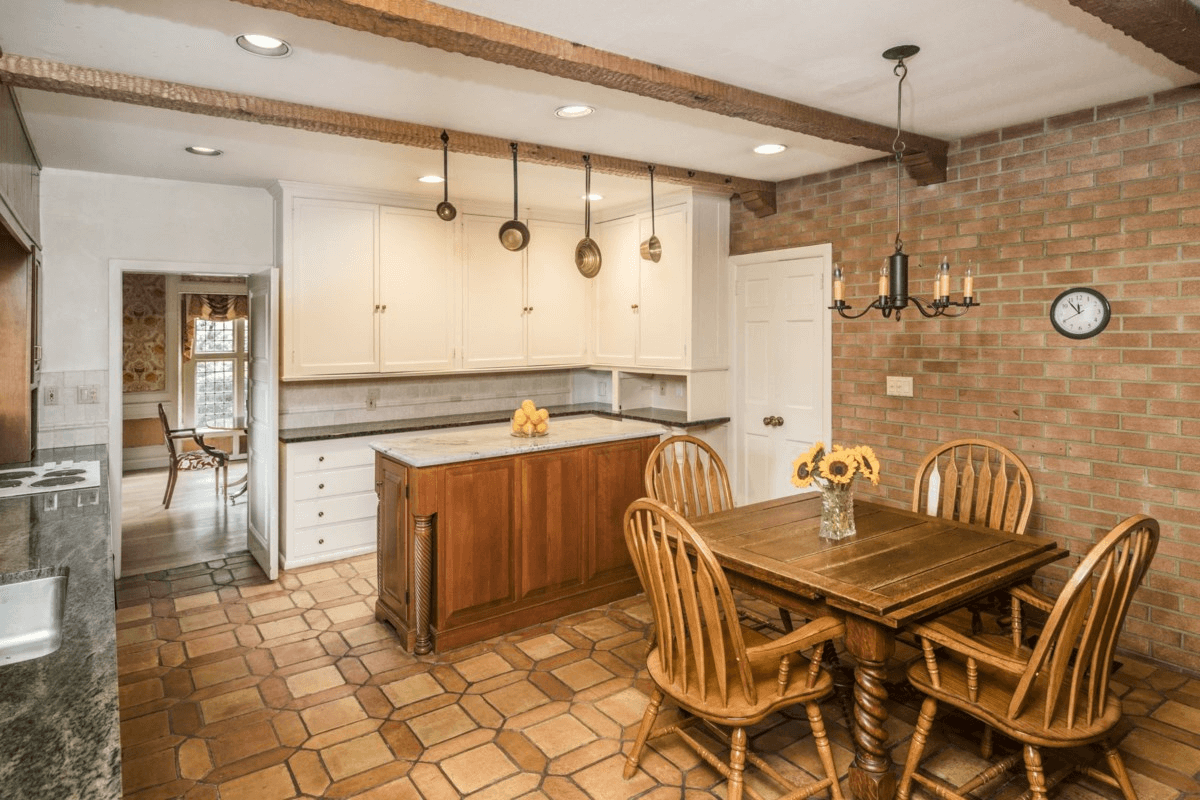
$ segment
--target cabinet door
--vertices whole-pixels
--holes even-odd
[[[375,303],[375,277],[377,209],[376,205],[297,198],[292,205],[292,263],[284,265],[283,291],[285,302],[284,339],[286,372],[288,376],[344,374],[374,372],[378,370]]]
[[[432,211],[382,207],[380,211],[379,295],[380,303],[380,365],[383,372],[447,370],[454,366],[456,292],[458,288],[454,258],[453,225],[443,221]]]
[[[500,218],[464,215],[463,365],[468,368],[490,368],[525,365],[524,252],[509,252],[499,243],[498,230],[505,220]]]
[[[524,598],[570,587],[582,582],[584,569],[584,546],[586,526],[584,473],[585,467],[585,451],[579,447],[519,458],[520,468],[521,500],[521,521],[519,537],[520,597]]]
[[[595,279],[595,335],[594,358],[596,363],[606,365],[633,365],[637,332],[639,252],[640,243],[638,223],[636,217],[628,217],[594,226],[595,237],[601,249],[603,264]]]
[[[632,564],[624,538],[624,513],[631,502],[645,495],[643,473],[649,453],[658,440],[648,439],[628,440],[588,448],[590,489],[589,496],[593,505],[587,580],[616,580],[633,574]]]
[[[496,609],[517,600],[515,548],[517,484],[516,459],[506,458],[471,463],[445,468],[443,497],[437,517],[434,546],[437,575],[436,616],[439,628],[453,627],[493,615]]]
[[[660,212],[655,223],[656,232],[662,244],[662,257],[658,263],[644,260],[640,262],[640,298],[638,318],[639,331],[637,357],[638,366],[686,367],[685,336],[690,320],[689,312],[691,300],[688,272],[690,261],[686,207],[681,206]],[[640,220],[641,241],[651,236],[651,222],[648,216]]]
[[[574,263],[574,248],[582,236],[582,226],[562,223],[530,221],[531,239],[527,251],[527,285],[526,290],[528,363],[532,365],[579,364],[586,362],[590,312],[591,281],[580,274]]]
[[[407,469],[385,458],[379,458],[376,467],[376,488],[379,498],[379,509],[377,523],[378,582],[379,602],[410,630],[413,623],[409,609],[410,595],[409,577],[411,569],[406,532],[408,513],[405,492]]]

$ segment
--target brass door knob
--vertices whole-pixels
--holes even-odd
[[[773,417],[769,416],[763,417],[763,422],[764,426],[773,426]]]

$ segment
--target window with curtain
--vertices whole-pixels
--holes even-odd
[[[184,410],[196,426],[204,426],[245,416],[245,391],[248,367],[247,350],[247,298],[239,295],[188,295],[185,299],[183,342]]]

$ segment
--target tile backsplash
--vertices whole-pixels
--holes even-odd
[[[595,401],[594,396],[581,397],[580,386],[588,387],[588,381],[580,378],[587,370],[561,369],[529,372],[487,373],[394,377],[281,384],[279,428],[283,430],[334,424],[344,424],[513,409],[527,398],[542,406]],[[377,394],[374,410],[368,407],[369,397]],[[582,394],[591,394],[585,387]]]
[[[103,444],[108,443],[108,373],[104,370],[41,372],[37,401],[37,445],[38,449]],[[47,404],[49,394],[54,394],[55,403]]]

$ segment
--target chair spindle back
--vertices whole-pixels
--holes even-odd
[[[677,690],[704,700],[727,705],[734,690],[752,704],[757,702],[757,693],[748,662],[734,601],[724,573],[712,552],[683,516],[657,500],[644,498],[631,503],[625,514],[625,539],[653,614],[656,650],[664,670]],[[693,671],[700,685],[688,686],[688,675]]]
[[[720,456],[705,442],[692,436],[682,435],[669,438],[659,443],[650,455],[644,475],[647,496],[662,502],[688,519],[732,508],[733,504],[728,474]]]
[[[918,468],[913,493],[912,510],[959,521],[983,525],[994,529],[1023,534],[1029,521],[1033,499],[1032,479],[1026,466],[1012,451],[998,444],[979,439],[961,439],[942,445],[927,455]]]

